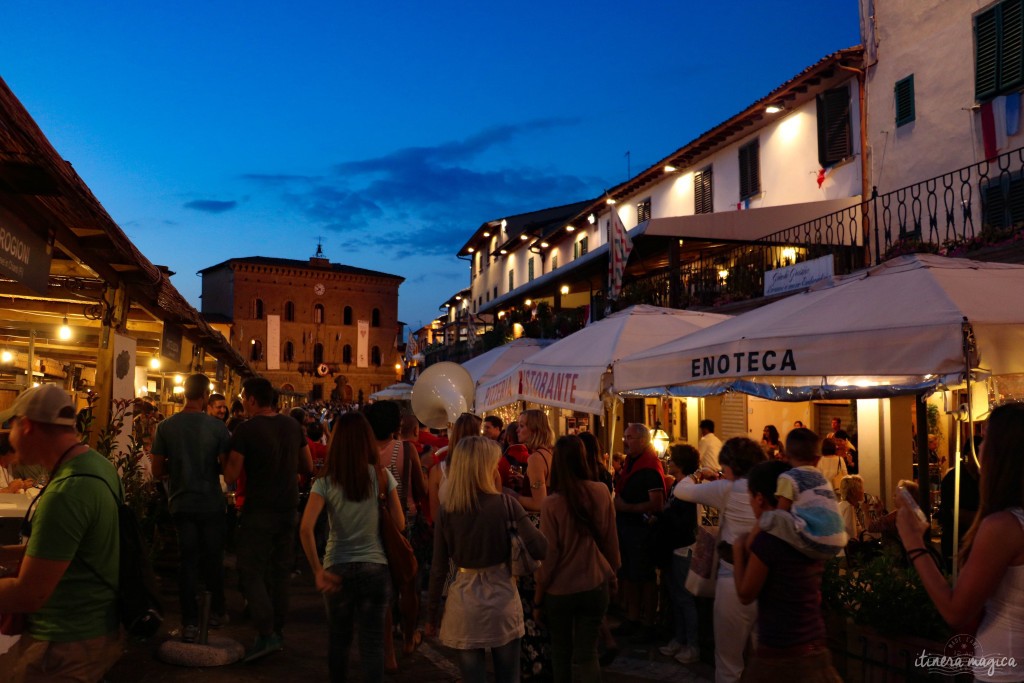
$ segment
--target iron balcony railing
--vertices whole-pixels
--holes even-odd
[[[1022,253],[1013,260],[1024,260],[1024,147],[884,194],[874,189],[870,197],[859,203],[763,237],[752,243],[702,250],[695,259],[681,263],[679,267],[625,283],[618,307],[642,302],[677,308],[712,307],[762,296],[766,271],[831,254],[835,274],[845,274],[904,253],[928,252],[957,257],[989,258],[983,252],[1001,250],[998,259],[1017,244]]]

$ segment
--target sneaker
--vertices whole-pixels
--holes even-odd
[[[682,645],[675,656],[676,661],[682,664],[692,664],[700,661],[700,652],[698,646]]]
[[[218,630],[229,623],[230,619],[228,613],[222,614],[210,614],[208,624],[209,628],[213,630]]]
[[[673,656],[681,649],[682,645],[676,639],[672,639],[669,643],[659,648],[660,653],[666,656]]]
[[[194,643],[198,639],[199,633],[199,627],[193,624],[185,625],[182,631],[182,641],[186,643]]]
[[[257,636],[252,645],[246,651],[243,661],[247,663],[254,661],[267,655],[283,649],[283,645],[277,634],[272,634],[267,636]]]

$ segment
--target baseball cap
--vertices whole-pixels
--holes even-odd
[[[15,417],[25,417],[35,422],[65,426],[76,426],[76,411],[70,395],[63,389],[57,385],[49,384],[28,389],[18,396],[10,408],[0,413],[0,423],[4,423]]]

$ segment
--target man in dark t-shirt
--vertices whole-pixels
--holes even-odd
[[[283,629],[288,606],[288,580],[293,563],[294,536],[297,522],[298,475],[312,472],[311,454],[301,426],[292,418],[277,414],[273,407],[275,392],[269,381],[262,378],[251,378],[243,383],[242,400],[248,419],[237,426],[232,436],[223,470],[226,483],[234,483],[244,469],[246,480],[246,496],[237,537],[237,564],[241,589],[247,601],[258,635],[246,654],[247,662],[283,648]]]
[[[616,488],[615,507],[622,562],[619,577],[629,623],[625,630],[635,627],[641,620],[648,633],[642,635],[653,637],[657,599],[656,567],[657,563],[657,542],[654,524],[655,516],[663,510],[666,492],[663,470],[651,443],[650,431],[643,424],[629,424],[624,433],[624,446],[626,456]]]

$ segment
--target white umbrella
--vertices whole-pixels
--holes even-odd
[[[374,393],[368,397],[372,400],[411,400],[412,392],[412,385],[400,382],[389,386],[379,391]]]
[[[607,388],[605,374],[612,363],[622,357],[689,334],[727,320],[729,316],[638,305],[616,313],[588,326],[536,353],[504,373],[480,385],[477,392],[477,409],[483,411],[518,400],[528,400],[544,405],[567,408],[593,414],[602,414],[602,395]]]
[[[517,363],[527,358],[555,342],[555,339],[539,339],[523,337],[498,347],[490,350],[461,364],[470,374],[473,380],[478,386],[503,373]]]
[[[712,328],[627,357],[613,365],[614,385],[617,391],[695,396],[713,394],[732,389],[777,400],[801,401],[824,396],[875,397],[918,392],[940,384],[960,384],[969,368],[988,374],[1024,373],[1024,266],[973,261],[920,254],[895,258],[871,269],[817,285],[810,290],[758,308]],[[971,349],[970,360],[965,355],[965,343]]]

